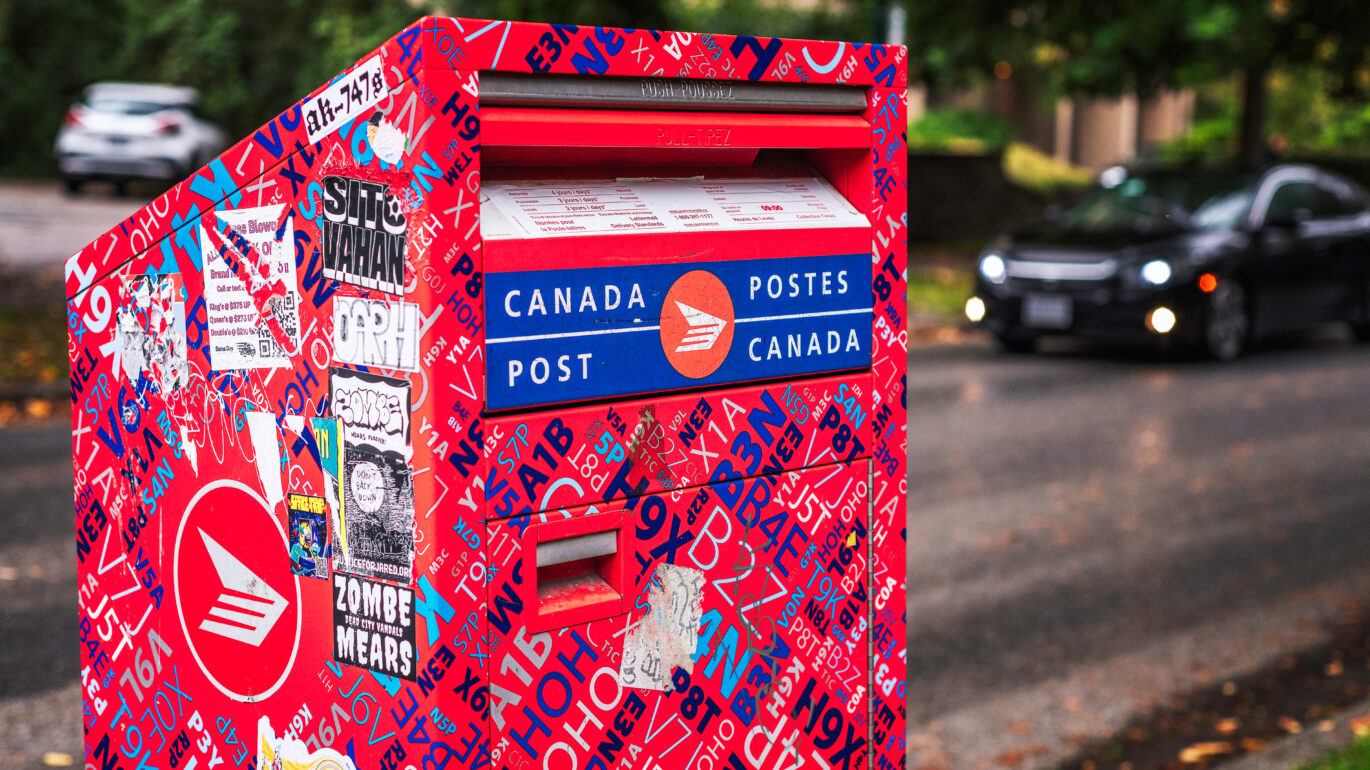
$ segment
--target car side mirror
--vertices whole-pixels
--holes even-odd
[[[1289,230],[1297,229],[1301,225],[1312,218],[1312,211],[1306,208],[1298,208],[1288,212],[1267,216],[1264,224],[1266,228]]]

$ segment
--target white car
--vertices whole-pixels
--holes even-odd
[[[197,114],[198,91],[190,88],[148,84],[108,82],[88,86],[82,102],[70,108],[54,145],[58,164],[69,191],[76,192],[87,179],[111,180],[122,195],[128,181],[139,178],[175,181],[184,178],[226,148],[223,131]]]

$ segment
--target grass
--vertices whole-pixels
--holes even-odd
[[[1359,737],[1348,747],[1332,752],[1319,762],[1301,766],[1300,770],[1365,770],[1370,769],[1370,736]]]
[[[942,325],[956,325],[960,323],[965,303],[973,291],[974,281],[971,273],[967,270],[944,266],[927,266],[923,267],[910,267],[908,274],[908,300],[911,316]]]
[[[64,303],[59,299],[54,299],[26,307],[0,307],[0,382],[10,383],[33,382],[50,382],[65,378],[67,374],[67,326]]]

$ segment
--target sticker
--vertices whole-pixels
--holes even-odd
[[[411,580],[415,533],[413,475],[408,462],[410,454],[410,384],[405,381],[333,367],[330,378],[332,415],[343,423],[342,528],[346,535],[346,546],[342,554],[334,552],[333,569],[407,583]]]
[[[220,250],[203,227],[201,231],[201,248],[204,261],[204,286],[211,366],[217,370],[284,367],[290,366],[290,353],[299,346],[299,299],[295,275],[293,218],[288,217],[283,225],[279,222],[286,204],[217,212],[217,218],[231,229],[236,248]],[[289,349],[283,348],[263,319],[263,311],[276,319],[285,335]],[[264,285],[279,285],[279,293],[269,292],[264,295],[264,306],[260,312],[252,296]]]
[[[339,296],[334,298],[333,359],[338,362],[385,369],[417,370],[417,354],[419,330],[419,305],[412,303]]]
[[[407,137],[397,126],[386,119],[378,112],[373,114],[368,122],[367,133],[367,140],[377,157],[384,162],[393,166],[398,164],[407,148]]]
[[[338,176],[325,176],[323,182],[323,217],[320,221],[325,277],[357,286],[400,295],[404,294],[407,220],[402,199],[385,183]]]
[[[692,674],[702,615],[702,601],[705,579],[702,571],[661,562],[657,567],[648,592],[648,608],[644,617],[628,631],[620,666],[620,679],[625,686],[643,689],[666,691],[671,682],[671,673],[677,667]]]
[[[320,453],[320,463],[324,478],[325,499],[329,508],[333,540],[330,544],[330,549],[334,543],[345,557],[347,553],[347,536],[343,506],[344,496],[342,490],[343,431],[341,421],[329,418],[311,418],[311,428]]]
[[[334,658],[337,662],[416,682],[416,635],[413,609],[414,591],[408,588],[335,572],[333,576]]]
[[[281,478],[281,460],[280,445],[277,439],[277,426],[274,413],[268,412],[251,411],[246,413],[246,417],[250,438],[255,450],[255,465],[268,503],[274,505],[284,499]]]
[[[166,395],[184,386],[188,378],[186,325],[180,274],[161,275],[140,275],[127,279],[125,286],[129,300],[118,311],[115,331],[117,364],[131,383],[138,383],[143,374]]]
[[[290,560],[293,574],[327,580],[329,572],[328,567],[331,550],[328,534],[326,501],[321,497],[292,493],[287,496],[287,506],[289,513]]]
[[[315,97],[305,102],[303,106],[304,119],[310,143],[316,143],[346,123],[381,101],[387,93],[380,56],[374,56],[334,82]]]
[[[258,738],[256,768],[260,770],[357,770],[350,758],[331,748],[320,748],[311,752],[305,743],[288,733],[277,738],[267,716],[263,715],[258,722]]]
[[[374,375],[334,366],[330,371],[330,392],[332,415],[347,425],[346,437],[349,442],[370,444],[375,449],[407,456],[410,439],[410,383],[404,380]]]

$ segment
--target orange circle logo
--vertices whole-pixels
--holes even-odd
[[[685,274],[676,280],[665,296],[660,321],[660,339],[667,359],[676,371],[688,378],[698,379],[709,376],[719,368],[729,353],[734,331],[734,310],[730,295],[721,281],[709,271],[695,270]]]

